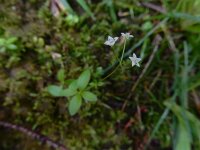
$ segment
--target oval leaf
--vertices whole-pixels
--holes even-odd
[[[13,43],[17,41],[17,38],[16,37],[12,37],[8,39],[7,39],[6,43],[9,44]]]
[[[17,46],[13,44],[9,44],[8,46],[7,44],[7,48],[11,50],[16,50],[17,48]]]
[[[57,96],[61,96],[62,88],[61,86],[51,85],[50,86],[49,85],[47,89],[48,91],[51,95],[55,96],[59,97]]]
[[[75,80],[71,82],[69,86],[70,89],[77,90],[78,86],[77,84],[77,80]]]
[[[68,109],[71,116],[75,115],[78,111],[80,108],[82,103],[82,99],[80,95],[76,95],[74,96],[73,96],[69,103]]]
[[[94,93],[87,91],[86,91],[82,93],[82,95],[84,99],[84,100],[89,101],[93,101],[93,102],[97,101],[97,97]]]
[[[62,90],[61,94],[62,93],[61,95],[67,97],[68,97],[72,96],[76,94],[77,90],[69,88]]]
[[[64,69],[60,69],[57,73],[57,79],[62,83],[64,83],[65,76],[65,72]]]
[[[79,77],[77,81],[77,84],[80,89],[82,89],[86,88],[87,84],[88,85],[90,78],[90,70],[88,69],[84,71]]]

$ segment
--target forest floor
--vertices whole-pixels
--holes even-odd
[[[173,150],[200,150],[200,123],[199,119],[200,111],[200,17],[200,0],[191,1],[185,0],[98,0],[79,0],[75,1],[69,0],[1,0],[0,9],[0,150],[47,150],[52,148],[66,150]],[[115,39],[110,38],[108,42],[115,45],[111,46],[105,43],[108,37],[120,37]],[[135,37],[124,36],[120,33],[129,33]],[[138,59],[134,58],[134,52]],[[128,57],[132,57],[133,63]]]

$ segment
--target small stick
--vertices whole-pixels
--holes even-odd
[[[26,128],[22,127],[21,126],[9,123],[8,122],[0,121],[0,126],[2,126],[6,128],[10,128],[16,130],[25,134],[33,138],[34,139],[41,141],[43,143],[45,143],[50,146],[56,149],[64,150],[68,150],[65,146],[52,140],[47,137],[40,134],[34,132]]]
[[[130,99],[132,91],[133,93],[135,89],[142,78],[146,72],[152,61],[154,57],[156,52],[157,52],[161,39],[162,39],[160,35],[157,35],[155,38],[153,43],[155,43],[155,46],[151,55],[148,61],[139,77],[135,84],[133,86],[129,95],[128,94],[128,99]]]
[[[193,99],[198,112],[200,115],[200,99],[196,91],[194,89],[192,92]]]
[[[146,7],[161,13],[166,14],[166,12],[165,8],[164,8],[161,6],[156,5],[148,2],[141,2],[141,6],[142,5]]]
[[[146,72],[152,61],[155,55],[155,54],[158,50],[158,48],[162,39],[160,35],[156,35],[156,36],[153,41],[153,42],[155,46],[151,55],[148,61],[139,77],[135,83],[132,87],[130,92],[128,96],[126,101],[124,103],[122,107],[122,111],[124,110],[127,104],[129,98],[130,99],[132,95],[132,94],[136,88],[138,84]]]
[[[159,70],[156,76],[151,84],[149,88],[149,90],[151,90],[158,80],[162,72],[163,71]]]

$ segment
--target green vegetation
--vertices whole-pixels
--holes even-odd
[[[82,103],[82,99],[84,99],[86,102],[91,101],[95,101],[97,100],[97,96],[93,93],[89,91],[86,90],[90,79],[90,70],[86,70],[81,74],[77,80],[74,80],[70,83],[68,88],[64,89],[63,88],[62,86],[52,85],[48,86],[48,90],[52,95],[56,97],[60,97],[65,96],[63,97],[68,97],[69,103],[68,107],[70,115],[75,115],[78,111],[80,108]],[[64,83],[64,79],[65,77],[64,73],[64,69],[60,69],[57,75],[57,79],[62,83]]]
[[[50,149],[75,150],[162,150],[170,149],[177,150],[200,150],[200,95],[199,91],[200,85],[200,0],[96,0],[92,1],[88,0],[20,0],[2,0],[0,7],[0,150],[46,150]],[[127,39],[124,33],[129,33],[135,37]],[[108,39],[108,35],[114,38]]]

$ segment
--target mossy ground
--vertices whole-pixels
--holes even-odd
[[[165,8],[166,14],[150,8],[141,1],[133,0],[114,1],[110,6],[107,1],[86,1],[96,19],[94,20],[85,12],[79,4],[74,1],[69,2],[79,18],[77,23],[66,20],[67,12],[63,12],[57,18],[52,15],[48,0],[38,0],[22,1],[14,0],[2,0],[0,7],[0,38],[8,40],[11,36],[18,38],[12,43],[18,47],[13,50],[6,48],[5,52],[0,54],[0,120],[26,127],[46,136],[65,145],[71,150],[119,150],[143,150],[154,128],[166,107],[163,102],[170,99],[178,91],[184,91],[181,83],[187,76],[186,92],[189,96],[188,101],[188,110],[194,114],[198,115],[200,111],[198,87],[200,82],[200,55],[199,51],[200,43],[200,32],[199,19],[194,18],[198,12],[190,8],[184,9],[181,5],[177,8],[178,1],[163,0],[162,2],[157,0],[150,1],[161,9]],[[84,104],[76,116],[70,116],[67,109],[68,103],[68,98],[57,98],[50,95],[46,89],[48,85],[59,83],[55,76],[60,68],[65,69],[66,79],[65,87],[71,79],[76,79],[85,68],[92,69],[91,88],[98,97],[98,102]],[[122,40],[118,45],[111,48],[103,44],[108,35],[119,36],[123,32],[129,32],[135,37],[126,44],[126,52],[141,41],[140,45],[133,51],[142,58],[141,68],[131,67],[130,59],[125,59],[122,66],[110,77],[103,81],[99,71],[104,70],[116,61],[115,53],[120,55],[123,47]],[[0,127],[0,149],[5,150],[17,149],[24,150],[42,150],[49,149],[48,146],[30,138],[20,132]],[[165,120],[153,138],[148,149],[171,149],[174,135],[171,128],[174,121],[173,113],[166,115]],[[169,19],[150,35],[149,32],[165,18]],[[153,52],[156,45],[154,39],[158,34],[161,38],[157,52]],[[174,10],[180,11],[189,16],[186,21],[184,16],[172,14]],[[52,59],[52,51],[61,54],[61,59]],[[185,76],[186,61],[185,54],[189,54],[187,60],[190,68]],[[150,63],[142,77],[140,76],[148,63]],[[131,90],[139,79],[135,91]],[[181,104],[182,99],[177,97],[177,103]],[[140,39],[146,36],[144,40]],[[153,57],[152,61],[148,60]]]

